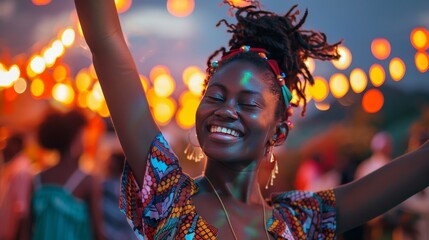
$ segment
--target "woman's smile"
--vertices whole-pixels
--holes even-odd
[[[238,141],[243,135],[239,130],[235,130],[227,127],[223,127],[216,125],[212,125],[209,130],[210,132],[211,133],[207,136],[212,140],[221,143],[232,143]]]

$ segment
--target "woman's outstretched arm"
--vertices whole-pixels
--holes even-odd
[[[76,8],[86,41],[92,53],[94,66],[108,106],[115,129],[128,162],[133,170],[134,176],[139,185],[142,185],[146,164],[146,159],[152,140],[160,132],[151,114],[146,97],[141,84],[136,66],[123,35],[115,5],[113,0],[75,0]]]
[[[418,149],[395,159],[391,162],[383,167],[365,177],[351,183],[339,187],[335,189],[335,193],[337,201],[337,234],[359,225],[381,214],[399,204],[406,199],[427,187],[429,184],[429,140]]]

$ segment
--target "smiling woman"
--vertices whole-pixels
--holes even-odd
[[[208,158],[203,175],[193,179],[183,172],[178,160],[152,118],[149,107],[135,64],[124,38],[113,0],[75,0],[76,7],[86,40],[92,52],[94,65],[118,136],[127,158],[122,180],[122,195],[120,206],[129,219],[135,232],[140,238],[151,239],[334,239],[336,234],[360,224],[382,213],[428,185],[429,156],[429,142],[414,152],[402,157],[371,175],[348,185],[315,193],[295,191],[275,194],[269,199],[263,199],[259,183],[259,171],[262,165],[269,165],[273,171],[267,182],[271,182],[277,171],[273,148],[284,143],[291,127],[289,120],[292,108],[301,104],[306,105],[305,85],[315,82],[304,62],[309,58],[328,60],[338,59],[337,47],[340,43],[328,44],[324,33],[302,29],[308,11],[299,20],[299,13],[294,6],[285,14],[281,15],[257,9],[257,1],[245,1],[256,5],[236,9],[236,24],[221,20],[232,34],[228,51],[225,47],[215,51],[208,59],[204,94],[196,114],[196,130],[199,143]],[[297,101],[291,102],[291,91],[297,93]],[[220,60],[214,61],[219,54]]]

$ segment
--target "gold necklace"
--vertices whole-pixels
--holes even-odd
[[[224,204],[211,181],[210,180],[206,175],[204,175],[214,192],[218,199],[223,209],[230,228],[235,240],[239,240],[238,239],[233,228],[229,215]],[[266,226],[266,217],[265,206],[263,198],[260,192],[260,196],[262,201],[263,215],[263,219],[264,229],[268,240],[270,240],[269,234],[267,229]]]

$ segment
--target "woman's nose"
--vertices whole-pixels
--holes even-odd
[[[227,119],[235,120],[238,119],[238,115],[236,111],[236,109],[232,104],[228,104],[221,107],[213,113],[217,116]]]

